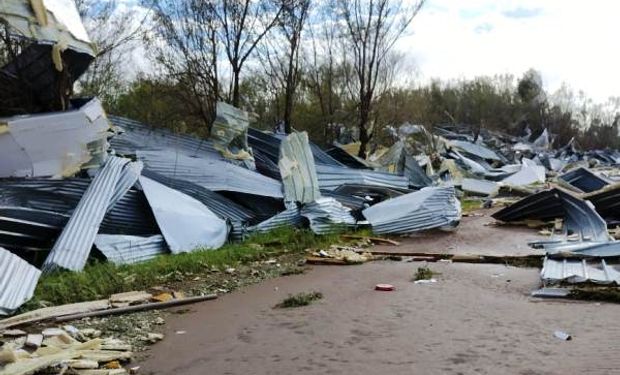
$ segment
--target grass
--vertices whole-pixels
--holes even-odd
[[[228,267],[234,267],[289,254],[303,254],[305,249],[327,247],[340,241],[339,235],[316,235],[308,230],[298,230],[290,228],[281,228],[267,233],[257,234],[240,243],[228,244],[217,250],[199,251],[175,255],[165,255],[139,264],[118,266],[107,262],[97,262],[88,264],[82,272],[58,272],[43,276],[39,282],[33,299],[21,308],[21,313],[47,305],[57,305],[108,298],[112,294],[136,290],[144,290],[149,288],[192,279],[198,276],[223,270]]]
[[[418,268],[415,274],[414,273],[413,281],[424,280],[428,280],[432,279],[435,274],[429,267],[418,267]]]
[[[323,298],[322,293],[314,291],[316,292],[302,293],[304,292],[294,295],[290,295],[281,302],[274,307],[276,308],[292,308],[310,305],[312,303]]]
[[[477,210],[480,209],[482,202],[480,199],[469,199],[465,198],[461,200],[462,213],[469,213]]]

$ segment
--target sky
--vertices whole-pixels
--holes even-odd
[[[406,65],[414,67],[421,82],[433,78],[450,79],[509,73],[519,77],[531,67],[542,73],[544,87],[552,93],[565,82],[576,91],[582,90],[595,101],[602,102],[611,96],[620,96],[620,51],[618,38],[620,34],[620,1],[610,0],[592,0],[588,1],[566,0],[427,0],[425,6],[413,21],[408,32],[397,45],[398,49],[406,55]]]

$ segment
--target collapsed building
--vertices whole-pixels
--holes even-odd
[[[308,228],[318,234],[368,227],[376,233],[402,235],[435,228],[452,231],[461,221],[460,195],[471,195],[488,199],[503,195],[534,195],[526,199],[542,199],[529,214],[502,211],[495,216],[502,221],[524,216],[552,219],[570,214],[565,202],[570,202],[596,223],[595,242],[581,238],[580,252],[617,245],[600,233],[602,217],[610,223],[618,220],[608,202],[618,201],[612,178],[590,171],[589,166],[609,167],[620,161],[620,154],[610,150],[579,153],[573,143],[553,151],[547,130],[532,140],[484,130],[475,135],[469,127],[448,125],[432,127],[408,124],[393,128],[394,144],[364,159],[355,156],[355,143],[338,144],[325,151],[301,132],[290,134],[270,133],[251,128],[247,112],[223,103],[217,103],[217,116],[208,140],[107,114],[98,99],[73,99],[72,86],[96,56],[96,48],[90,41],[72,1],[60,0],[25,1],[9,0],[0,5],[0,19],[20,46],[11,60],[0,69],[0,80],[5,88],[0,94],[0,315],[10,314],[31,298],[42,272],[81,271],[91,258],[127,265],[162,255],[219,248],[228,241],[238,241],[250,235],[283,226]],[[559,185],[581,196],[578,205],[568,193],[544,190],[552,177]],[[576,252],[567,238],[540,246]],[[550,256],[544,272],[557,268],[557,257]],[[571,228],[582,224],[577,218]],[[535,209],[549,208],[541,213]]]

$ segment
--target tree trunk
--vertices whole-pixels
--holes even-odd
[[[369,110],[368,106],[362,103],[360,107],[360,117],[359,128],[360,136],[359,134],[360,146],[358,156],[366,160],[367,146],[370,140],[370,136],[368,132]]]
[[[240,70],[238,69],[234,69],[233,72],[233,86],[232,105],[235,107],[240,108],[240,99],[239,80]]]
[[[284,118],[285,132],[286,134],[290,134],[292,131],[291,121],[293,109],[294,99],[294,74],[297,72],[293,72],[294,66],[293,62],[294,54],[292,53],[290,58],[286,81],[285,98]]]

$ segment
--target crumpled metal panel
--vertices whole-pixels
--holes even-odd
[[[0,205],[1,209],[0,230],[4,235],[13,234],[15,239],[21,238],[25,235],[36,233],[45,243],[54,241],[66,223],[92,181],[84,178],[71,178],[62,180],[40,179],[13,179],[0,181]],[[141,191],[132,189],[123,196],[105,216],[100,229],[100,233],[113,234],[148,235],[159,233],[159,231],[144,195]],[[33,209],[47,213],[42,217],[34,213],[22,215],[18,212]],[[0,235],[0,245],[12,249],[19,241],[14,243],[10,239],[7,243],[1,240],[4,236]],[[53,232],[44,231],[39,228],[52,225],[57,229]],[[15,220],[19,220],[24,225],[15,226]],[[7,227],[7,221],[12,221],[13,225]]]
[[[291,204],[288,208],[274,216],[254,226],[248,227],[244,230],[245,234],[256,232],[268,232],[274,229],[287,226],[294,227],[300,227],[304,225],[305,221],[304,217],[301,216],[299,208],[295,204]]]
[[[562,282],[573,283],[581,283],[590,282],[598,284],[613,284],[620,285],[620,273],[617,268],[608,265],[605,259],[595,259],[591,260],[581,259],[565,259],[557,260],[556,259],[545,259],[541,273],[542,280],[547,283],[558,283]]]
[[[212,125],[211,134],[211,139],[216,149],[221,152],[224,157],[229,159],[248,160],[252,160],[253,158],[247,142],[247,131],[249,127],[249,116],[246,112],[224,102],[218,102],[216,106],[216,119]]]
[[[51,249],[55,240],[70,217],[69,215],[65,215],[54,212],[21,207],[0,207],[0,246],[8,249],[20,255],[24,255],[24,252],[43,251]]]
[[[280,142],[284,137],[284,135],[279,135],[269,134],[253,128],[249,128],[248,133],[248,141],[255,153],[260,153],[264,156],[269,158],[273,163],[277,163],[279,159]],[[338,166],[342,167],[344,165],[332,157],[315,144],[309,141],[314,159],[316,164],[321,164],[325,165]]]
[[[336,160],[343,165],[355,169],[372,169],[366,161],[356,156],[350,154],[342,148],[340,144],[336,144],[331,148],[327,149],[325,152],[330,156]]]
[[[123,235],[112,235],[98,234],[95,239],[95,245],[111,263],[120,265],[127,264],[132,264],[152,259],[160,255],[166,254],[168,251],[166,243],[162,235],[156,235],[148,237],[131,236]]]
[[[0,120],[0,138],[0,177],[6,177],[69,176],[83,168],[91,168],[98,167],[105,161],[106,155],[109,124],[99,100],[93,99],[78,110],[38,115],[18,116]]]
[[[588,200],[594,204],[598,213],[606,219],[620,220],[620,184],[616,183],[594,192],[584,195],[583,198]]]
[[[600,258],[607,257],[620,257],[620,241],[608,241],[604,242],[588,241],[561,241],[555,242],[550,241],[542,244],[549,257],[553,258],[564,257],[573,258],[596,257]]]
[[[325,234],[342,231],[348,227],[355,227],[356,221],[351,214],[351,210],[345,207],[334,198],[322,197],[313,202],[303,205],[300,212],[301,215],[309,220],[311,230],[317,234]]]
[[[578,189],[580,192],[589,193],[599,190],[610,184],[606,180],[598,176],[587,169],[582,167],[579,167],[559,176],[559,178],[574,187]]]
[[[246,223],[256,220],[256,215],[251,211],[218,193],[212,191],[194,183],[178,179],[169,178],[147,170],[143,170],[142,175],[167,186],[170,188],[177,190],[199,201],[212,211],[223,219],[227,219],[234,223]]]
[[[362,213],[370,223],[375,233],[383,233],[402,234],[435,228],[442,228],[455,227],[459,223],[461,216],[461,207],[453,186],[443,186],[441,187],[428,187],[418,191],[385,201],[365,209]]]
[[[0,247],[0,315],[9,315],[17,309],[23,304],[32,298],[41,273],[42,272],[12,253]]]
[[[31,39],[41,43],[53,44],[64,43],[70,48],[95,57],[96,52],[81,21],[75,2],[71,0],[42,0],[43,9],[39,17],[33,6],[37,2],[20,0],[3,0],[0,6],[0,18],[10,26],[14,35]]]
[[[228,235],[228,227],[225,221],[221,219],[200,202],[191,197],[148,178],[140,175],[139,181],[155,216],[156,220],[170,250],[174,254],[204,249],[215,249],[220,247],[226,242]]]
[[[308,135],[305,131],[301,133],[294,133],[283,139],[280,145],[280,159],[278,163],[283,184],[285,199],[287,201],[294,201],[302,203],[310,203],[320,198],[319,184],[317,178],[316,169],[312,152],[309,146]]]
[[[501,161],[502,159],[498,156],[496,152],[484,146],[470,142],[466,141],[458,140],[453,140],[449,142],[450,146],[457,148],[465,152],[487,160],[492,160]]]
[[[565,230],[569,232],[567,236],[574,233],[578,234],[581,241],[594,241],[605,242],[611,240],[607,230],[607,226],[605,222],[596,211],[592,203],[581,199],[559,189],[557,189],[557,193],[563,204],[565,212],[564,223]]]
[[[513,222],[526,220],[530,219],[535,220],[549,220],[564,217],[564,208],[555,188],[550,190],[544,190],[526,197],[511,205],[506,207],[491,215],[495,219],[505,222]]]
[[[404,166],[403,175],[407,177],[411,186],[418,189],[429,186],[433,185],[433,180],[429,177],[419,164],[417,160],[412,156],[406,154]]]
[[[85,265],[96,236],[105,215],[113,206],[117,197],[127,192],[133,183],[137,180],[142,168],[142,164],[138,162],[132,162],[128,159],[114,157],[110,157],[98,173],[85,193],[53,247],[43,266],[43,270],[47,272],[60,268],[76,271],[81,271]]]
[[[2,106],[0,110],[4,115],[15,115],[47,112],[67,109],[69,104],[67,89],[85,72],[96,55],[95,45],[91,43],[83,25],[73,0],[42,0],[38,1],[16,0],[1,0],[0,5],[0,24],[7,27],[10,39],[26,42],[17,55],[10,60],[7,65],[0,67],[0,102]]]
[[[344,206],[357,211],[369,206],[369,201],[362,197],[354,196],[347,193],[346,192],[342,193],[336,190],[334,191],[322,190],[320,194],[324,197],[330,197],[335,199],[341,203]]]
[[[514,174],[502,180],[502,184],[513,186],[523,186],[532,184],[537,183],[544,183],[546,180],[546,168],[542,166],[536,165],[536,163],[528,159],[523,158],[521,170]]]
[[[191,182],[213,191],[227,191],[244,193],[277,198],[283,198],[282,184],[278,181],[262,175],[256,172],[219,160],[211,158],[195,158],[171,151],[137,151],[138,158],[144,162],[146,169],[152,171],[169,178],[184,180]]]
[[[198,138],[185,134],[178,134],[163,128],[156,128],[131,119],[115,116],[109,116],[111,123],[121,132],[110,139],[110,144],[116,153],[123,155],[135,155],[138,150],[151,151],[167,150],[193,157],[198,157],[218,159],[225,159],[221,155],[215,148],[212,141]]]
[[[406,177],[393,174],[367,170],[352,169],[344,167],[339,167],[317,164],[316,166],[319,185],[321,190],[334,190],[346,183],[362,185],[368,185],[399,188],[402,189],[408,189],[409,185],[409,181]]]
[[[548,130],[545,128],[541,134],[532,144],[536,149],[541,149],[545,150],[549,148],[551,143]]]
[[[462,190],[470,194],[488,196],[493,196],[497,194],[499,190],[499,186],[496,182],[484,180],[475,179],[467,178],[463,178],[461,186]]]

